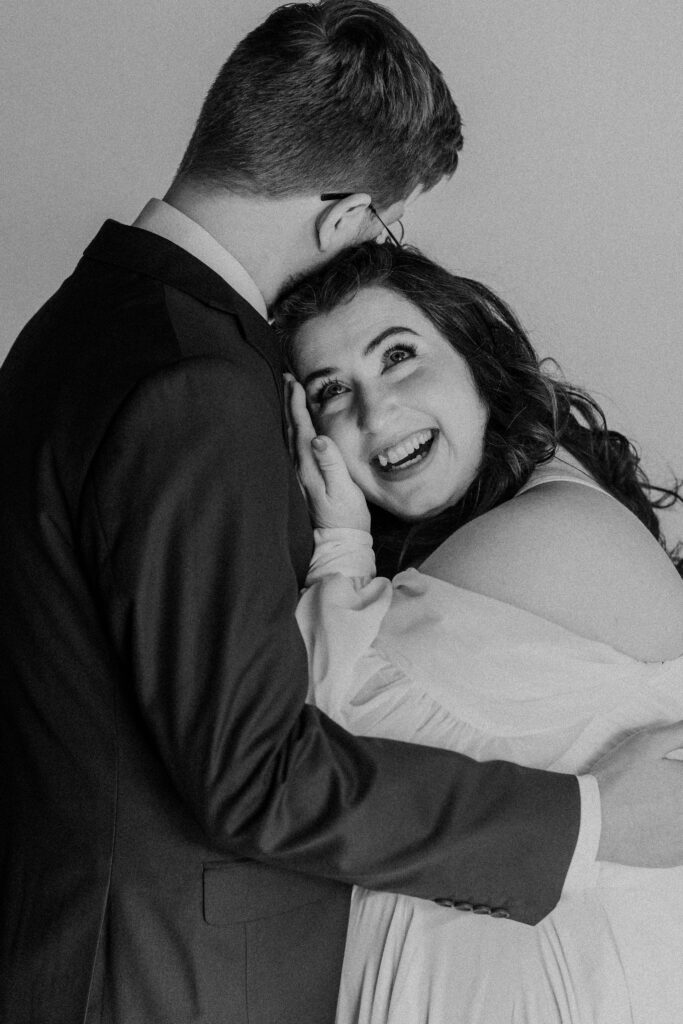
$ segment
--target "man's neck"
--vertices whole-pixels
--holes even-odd
[[[204,190],[192,185],[180,183],[171,187],[164,200],[200,225],[242,265],[256,284],[269,308],[290,279],[304,272],[315,260],[315,239],[307,229],[311,206],[310,197],[298,197],[273,200],[258,196],[241,195],[217,189]]]

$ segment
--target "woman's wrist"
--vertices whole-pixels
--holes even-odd
[[[364,530],[347,527],[314,528],[314,537],[315,547],[305,585],[310,586],[322,577],[337,573],[348,577],[366,580],[374,578],[376,571],[372,535]]]

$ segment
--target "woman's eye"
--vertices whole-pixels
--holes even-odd
[[[406,344],[400,344],[391,347],[385,351],[383,359],[385,364],[391,366],[416,356],[416,350],[414,346]]]
[[[320,405],[324,404],[325,402],[337,397],[342,394],[347,390],[346,386],[340,381],[335,379],[326,381],[321,384],[315,395],[315,401]]]

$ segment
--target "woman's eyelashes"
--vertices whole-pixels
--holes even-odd
[[[403,342],[388,345],[381,353],[379,367],[381,374],[397,365],[415,357],[418,350],[414,344]],[[328,402],[339,397],[350,390],[349,385],[337,378],[327,378],[319,381],[311,397],[312,404],[320,408]]]
[[[319,382],[312,396],[313,403],[319,407],[323,406],[326,402],[344,393],[348,388],[342,381],[336,378],[324,379]]]
[[[393,344],[383,351],[382,356],[382,362],[387,366],[391,366],[410,358],[414,358],[417,353],[416,345],[408,343],[402,342]]]

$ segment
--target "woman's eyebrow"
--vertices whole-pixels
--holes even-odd
[[[376,336],[370,340],[364,349],[362,354],[365,358],[370,355],[386,338],[398,334],[408,333],[414,336],[418,336],[417,332],[406,326],[396,325],[387,328],[382,331]],[[321,367],[306,376],[302,383],[305,388],[316,379],[320,377],[328,376],[333,373],[337,372],[335,367]]]
[[[369,342],[363,351],[364,356],[370,355],[377,347],[383,341],[388,337],[400,333],[408,333],[417,337],[417,332],[408,327],[396,325],[387,328],[381,332]]]
[[[301,383],[304,388],[305,388],[317,378],[329,376],[335,372],[335,367],[322,367],[314,371],[306,376]]]

